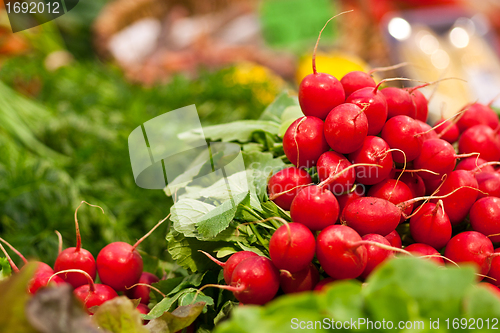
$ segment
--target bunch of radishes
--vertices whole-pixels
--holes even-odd
[[[149,294],[151,284],[159,281],[158,277],[148,272],[143,272],[143,260],[136,247],[155,229],[167,219],[162,220],[149,232],[132,246],[124,242],[113,242],[104,247],[99,253],[96,260],[92,254],[81,247],[81,239],[77,217],[78,208],[86,201],[82,202],[75,211],[76,247],[67,248],[61,251],[62,244],[60,242],[60,250],[54,265],[54,269],[42,262],[36,262],[35,272],[29,283],[28,292],[32,294],[36,293],[40,287],[44,287],[51,283],[57,285],[65,283],[70,284],[74,289],[74,293],[83,303],[86,308],[90,309],[118,296],[118,292],[122,292],[132,299],[140,299],[140,305],[136,308],[142,313],[148,313]],[[16,274],[19,270],[3,246],[0,243],[0,248],[4,253]],[[24,263],[28,263],[25,257],[1,237],[0,240],[20,256]],[[98,273],[101,283],[94,283]]]

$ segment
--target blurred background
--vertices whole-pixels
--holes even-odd
[[[84,247],[96,255],[103,246],[114,240],[134,242],[169,212],[172,201],[160,190],[144,190],[135,185],[129,160],[127,138],[133,129],[157,115],[195,103],[204,125],[256,118],[281,90],[295,91],[302,78],[312,72],[311,56],[318,33],[328,19],[341,11],[355,10],[332,21],[322,35],[317,58],[318,70],[341,78],[346,72],[409,62],[405,67],[378,75],[377,80],[387,77],[403,76],[427,82],[446,77],[456,77],[468,81],[451,80],[424,88],[422,92],[431,99],[429,123],[456,112],[466,103],[478,100],[486,104],[500,94],[500,1],[493,0],[183,0],[82,0],[68,13],[43,25],[12,34],[4,5],[0,11],[0,236],[9,241],[27,256],[37,257],[52,265],[57,253],[56,228],[63,234],[65,247],[75,246],[73,214],[81,199],[103,207],[105,214],[94,208],[83,206],[78,212]],[[141,248],[153,258],[167,259],[165,251],[165,236],[168,225],[164,225],[142,244]]]

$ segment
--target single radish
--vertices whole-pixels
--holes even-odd
[[[460,132],[457,125],[453,122],[449,120],[441,119],[434,125],[442,125],[434,129],[440,138],[452,144],[458,140],[460,135]]]
[[[340,195],[351,190],[355,183],[356,178],[354,169],[345,172],[341,172],[352,164],[342,155],[333,151],[329,151],[322,154],[317,163],[317,171],[320,181],[322,182],[336,175],[340,175],[335,180],[328,183],[325,187],[329,189],[332,193]]]
[[[356,184],[349,192],[339,195],[336,195],[337,200],[339,205],[339,210],[340,214],[341,214],[345,206],[352,201],[358,198],[365,196],[366,192],[366,190],[365,186],[360,184]]]
[[[367,196],[381,198],[387,200],[396,205],[410,200],[414,197],[409,187],[403,182],[392,179],[386,179],[371,187],[368,191]],[[409,215],[413,212],[413,204],[409,204],[404,211],[404,214]],[[401,222],[405,221],[403,215],[401,217]]]
[[[314,291],[317,292],[321,292],[325,290],[330,284],[336,281],[337,280],[331,277],[327,277],[319,281],[314,288]]]
[[[426,244],[438,250],[446,246],[452,235],[452,226],[447,214],[444,210],[442,201],[440,200],[438,204],[430,203],[424,203],[411,219],[409,224],[412,237],[416,242]]]
[[[287,130],[283,138],[283,145],[284,153],[291,163],[300,168],[309,168],[315,166],[317,161],[322,154],[330,149],[324,135],[324,124],[322,120],[316,117],[309,116],[300,118],[294,121]]]
[[[316,53],[321,35],[327,24],[334,18],[345,13],[345,11],[329,19],[321,30],[315,45],[312,57],[312,65],[313,73],[306,76],[299,85],[298,96],[300,106],[304,115],[317,117],[324,120],[332,109],[345,101],[345,93],[341,83],[333,76],[325,73],[318,73],[316,69]]]
[[[475,156],[471,156],[463,159],[457,164],[456,169],[457,170],[474,170],[478,167],[488,162],[480,157]],[[495,170],[493,166],[489,164],[484,166],[480,169],[480,171],[487,172],[495,172]]]
[[[456,263],[470,263],[474,265],[480,275],[486,275],[490,269],[494,251],[493,245],[489,238],[479,232],[473,231],[465,231],[454,236],[448,243],[445,249],[445,256]]]
[[[393,160],[398,163],[410,162],[419,156],[422,148],[423,141],[419,134],[421,131],[420,125],[412,118],[405,115],[398,115],[389,119],[384,126],[382,130],[381,136],[390,147],[398,149],[404,152],[404,154],[398,151],[393,152]]]
[[[147,272],[143,272],[139,278],[138,285],[130,289],[126,290],[125,295],[131,299],[140,299],[140,303],[149,304],[150,296],[150,288],[144,285],[151,285],[159,281],[159,278],[155,275],[151,273]]]
[[[423,169],[431,171],[435,173],[423,172],[418,172],[419,176],[423,179],[433,179],[431,180],[441,179],[443,175],[448,174],[455,168],[457,156],[453,147],[447,141],[440,139],[432,139],[423,142],[420,155],[412,162],[415,169]]]
[[[469,212],[469,211],[476,200],[479,192],[474,189],[478,189],[478,183],[471,171],[461,170],[457,170],[450,173],[436,194],[442,196],[448,196],[442,199],[445,210],[452,225],[456,225],[463,221]],[[431,201],[435,202],[438,200],[433,200]]]
[[[82,270],[74,269],[70,269],[54,273],[53,277],[59,275],[72,273],[81,274],[87,279],[87,284],[77,287],[74,291],[75,296],[82,302],[87,310],[95,306],[99,306],[103,304],[103,303],[116,297],[119,295],[110,287],[106,285],[102,284],[96,284],[88,273]]]
[[[386,87],[380,91],[385,97],[387,102],[388,108],[388,119],[398,115],[405,115],[410,117],[414,119],[416,118],[416,112],[417,112],[415,103],[413,99],[407,90],[394,87]]]
[[[346,103],[351,103],[356,105],[363,110],[368,122],[368,130],[367,135],[376,135],[380,132],[386,121],[388,112],[387,109],[387,103],[384,95],[380,93],[376,88],[364,88],[354,92],[346,99]]]
[[[420,176],[417,173],[413,172],[403,172],[403,176],[402,174],[400,178],[399,175],[395,175],[395,178],[400,180],[399,181],[407,185],[410,190],[412,194],[412,197],[421,197],[425,195],[426,194],[426,190],[424,182]]]
[[[360,89],[368,87],[372,88],[376,87],[376,83],[370,74],[362,71],[351,71],[344,75],[340,81],[343,87],[345,93],[345,97],[348,98],[351,94]]]
[[[166,220],[170,217],[170,213],[167,217],[160,221],[145,235],[141,238],[133,245],[123,242],[113,242],[104,247],[99,253],[96,261],[98,274],[103,284],[110,286],[116,291],[124,291],[131,286],[138,283],[143,271],[143,260],[137,249],[140,244],[145,239],[158,227]]]
[[[389,235],[384,236],[388,241],[392,247],[398,248],[402,248],[402,242],[401,237],[397,231],[398,230],[395,230],[388,234]]]
[[[269,252],[272,262],[278,269],[287,271],[293,274],[306,269],[314,257],[316,244],[314,236],[310,230],[304,225],[300,223],[288,223],[281,226],[273,233],[269,243]]]
[[[64,250],[57,256],[54,266],[54,270],[55,272],[71,270],[73,269],[82,270],[89,274],[94,281],[96,277],[96,263],[94,257],[89,251],[82,248],[81,245],[81,238],[77,216],[78,209],[80,208],[83,203],[93,207],[99,207],[102,211],[102,208],[98,206],[92,205],[84,201],[83,200],[76,209],[74,214],[76,234],[76,247],[71,247]],[[62,275],[62,279],[76,288],[87,283],[86,276],[79,273],[70,273]]]
[[[389,177],[390,174],[393,168],[393,160],[389,145],[381,138],[373,136],[367,136],[364,141],[362,147],[349,155],[348,158],[353,164],[362,164],[360,163],[375,164],[379,166],[360,166],[356,167],[356,178],[358,182],[364,185],[373,185]]]
[[[362,109],[360,109],[357,105],[350,103],[344,103],[331,110],[325,120],[324,129],[324,135],[331,149],[339,153],[346,154],[350,153],[360,148],[367,135],[368,129],[368,120]]]
[[[417,119],[415,120],[420,126],[421,130],[419,133],[422,140],[422,142],[432,139],[438,139],[439,137],[435,130],[429,125]]]
[[[439,265],[444,266],[444,260],[440,257],[442,257],[438,251],[432,247],[426,244],[419,243],[415,243],[405,247],[405,250],[415,255],[424,259],[429,260]]]
[[[481,158],[487,161],[496,161],[500,160],[500,139],[497,130],[492,129],[486,125],[476,125],[469,128],[462,133],[459,140],[459,154],[478,153]]]
[[[488,236],[492,243],[500,242],[500,198],[491,196],[489,196],[478,200],[475,202],[470,210],[470,221],[472,229],[481,233],[486,236]]]
[[[290,214],[293,221],[304,224],[307,227],[312,230],[322,230],[327,227],[336,223],[339,215],[339,205],[333,193],[328,190],[317,185],[311,185],[301,190],[294,199],[291,206]]]
[[[365,247],[367,251],[367,264],[361,276],[362,278],[366,279],[372,272],[375,268],[388,259],[394,257],[394,252],[390,250],[371,244],[366,244]],[[362,237],[362,241],[367,241],[380,243],[389,247],[391,246],[388,240],[382,236],[377,234],[367,234]]]
[[[348,279],[355,278],[361,275],[365,268],[367,263],[367,251],[364,245],[356,245],[362,240],[358,233],[353,229],[347,226],[339,225],[332,225],[321,231],[317,238],[317,247],[316,249],[317,257],[322,267],[328,275],[336,279]]]
[[[415,119],[419,120],[423,122],[426,122],[428,115],[428,101],[427,99],[418,88],[419,87],[413,87],[415,88],[411,88],[407,89],[415,105],[416,110],[416,114]]]
[[[478,184],[478,188],[481,192],[478,193],[478,199],[480,199],[489,196],[496,197],[500,197],[500,174],[496,172],[480,172],[475,174],[476,179]]]
[[[461,133],[474,126],[479,125],[486,125],[494,130],[499,126],[499,120],[497,115],[489,106],[479,103],[474,103],[466,106],[464,109],[468,107],[468,108],[457,122],[457,126]]]
[[[287,272],[280,272],[280,285],[283,292],[287,294],[296,293],[313,290],[319,281],[320,276],[318,270],[314,264],[310,263],[307,267],[297,272],[291,274]]]
[[[488,281],[496,286],[500,286],[500,258],[497,254],[496,256],[494,256],[491,262],[491,267],[487,275],[493,279],[488,279]],[[496,248],[494,252],[495,254],[500,253],[500,248]]]
[[[253,257],[258,257],[257,253],[250,251],[240,251],[235,253],[230,256],[226,262],[222,262],[216,259],[209,254],[203,251],[199,250],[201,252],[214,262],[223,268],[223,276],[226,284],[230,286],[233,272],[237,265],[242,261],[248,258]]]
[[[312,179],[307,171],[294,167],[289,167],[278,172],[269,179],[267,188],[269,197],[276,205],[285,210],[289,211],[292,202],[296,195],[302,188],[304,186],[312,183]]]

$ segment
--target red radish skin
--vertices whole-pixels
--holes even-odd
[[[327,286],[328,286],[337,280],[331,277],[327,277],[318,282],[314,288],[314,291],[317,292],[321,292],[325,290],[326,290]]]
[[[388,108],[388,119],[398,115],[405,115],[410,117],[414,119],[416,118],[416,106],[413,99],[407,91],[403,89],[392,87],[388,87],[379,91],[385,96],[387,102]]]
[[[321,182],[326,181],[330,176],[339,175],[339,177],[324,185],[328,189],[333,193],[337,195],[347,192],[354,186],[356,178],[354,169],[343,172],[342,171],[352,165],[344,156],[333,151],[328,151],[321,155],[317,163],[317,168],[318,176]]]
[[[412,162],[415,169],[424,169],[432,171],[438,174],[437,175],[427,172],[420,172],[418,173],[421,178],[425,180],[427,179],[432,180],[441,179],[443,175],[448,174],[455,168],[456,162],[455,150],[447,141],[440,139],[432,139],[423,142],[420,155]]]
[[[356,184],[354,188],[350,191],[347,193],[339,195],[336,196],[339,206],[339,210],[340,214],[341,214],[346,205],[358,198],[365,196],[366,189],[364,185]]]
[[[305,225],[298,223],[287,223],[289,224],[280,226],[273,234],[269,243],[269,253],[272,261],[277,268],[281,270],[285,270],[293,274],[306,269],[314,257],[316,244],[314,236],[310,230]]]
[[[489,196],[476,201],[470,210],[470,222],[473,230],[477,231],[488,237],[493,243],[500,242],[500,198],[491,196]],[[495,236],[489,236],[491,235],[497,235]]]
[[[464,113],[462,117],[457,121],[457,126],[460,132],[462,133],[467,130],[467,129],[477,125],[488,125],[492,130],[496,129],[499,124],[499,119],[495,112],[489,107],[483,104],[477,103],[473,103],[475,104],[468,105],[463,109],[468,108]]]
[[[392,247],[398,248],[402,248],[402,241],[399,233],[395,230],[393,231],[384,237],[388,240],[388,241]]]
[[[57,285],[61,285],[67,283],[63,279],[58,276],[56,276],[51,279],[51,276],[55,273],[50,266],[40,262],[33,276],[30,280],[28,284],[28,292],[31,294],[35,294],[40,288],[45,287],[49,284],[49,279],[51,284]]]
[[[465,231],[454,236],[448,243],[445,249],[445,256],[454,262],[460,264],[467,263],[475,266],[479,274],[486,275],[490,269],[492,257],[494,250],[492,242],[484,235],[475,231]],[[480,281],[483,277],[479,277]]]
[[[423,179],[425,186],[425,191],[426,189],[425,195],[430,196],[436,191],[441,184],[442,184],[443,180],[439,179],[431,180],[425,179],[424,181]]]
[[[469,170],[471,171],[476,169],[477,167],[487,163],[487,161],[479,157],[475,156],[471,156],[463,159],[457,164],[456,169],[457,170]],[[491,165],[487,165],[483,167],[482,166],[481,171],[486,172],[495,172],[495,168]]]
[[[369,234],[378,234],[385,236],[394,231],[400,222],[402,213],[400,208],[385,199],[372,197],[363,197],[355,200],[348,204],[344,209],[341,216],[341,223],[352,228],[362,236]]]
[[[399,179],[399,181],[407,185],[410,190],[412,194],[412,197],[421,197],[425,195],[426,194],[426,190],[425,185],[421,177],[417,174],[413,172],[404,172]],[[397,178],[397,176],[394,177]]]
[[[367,251],[364,245],[356,246],[354,245],[362,240],[358,233],[353,229],[347,226],[341,225],[332,225],[321,231],[317,238],[317,244],[316,253],[321,266],[329,276],[338,279],[350,279],[355,278],[361,275],[365,268],[367,263]]]
[[[428,113],[428,101],[426,97],[417,89],[408,89],[408,91],[410,95],[414,102],[416,110],[416,114],[415,119],[419,120],[425,123],[427,121]]]
[[[387,200],[396,205],[412,199],[414,197],[411,191],[405,183],[392,179],[386,179],[375,185],[371,187],[368,191],[367,196],[381,198]],[[404,211],[405,215],[410,215],[413,210],[413,204],[409,204]],[[404,221],[404,218],[402,215],[400,223]]]
[[[367,135],[375,135],[379,134],[387,119],[387,103],[383,94],[379,93],[377,89],[369,88],[363,88],[354,92],[346,99],[346,103],[351,103],[356,105],[360,108],[363,109],[368,121],[368,130]]]
[[[331,110],[345,101],[345,93],[341,83],[332,75],[324,73],[314,73],[306,76],[300,83],[298,93],[299,103],[303,113],[307,116],[313,116],[321,119],[325,119]]]
[[[460,132],[456,124],[449,120],[442,119],[435,124],[435,126],[442,124],[444,124],[436,128],[435,129],[436,133],[438,133],[439,137],[444,140],[452,144],[458,140],[460,135]]]
[[[500,142],[497,132],[486,125],[476,125],[465,130],[460,137],[458,146],[460,154],[479,153],[480,157],[487,161],[496,161],[500,160]]]
[[[293,201],[290,212],[292,220],[296,222],[301,223],[313,231],[318,230],[322,230],[327,227],[336,223],[339,215],[339,205],[334,195],[328,190],[315,185],[308,186],[299,192]]]
[[[129,287],[137,283],[138,283],[143,271],[143,261],[141,256],[137,250],[131,245],[124,242],[115,242],[109,244],[102,249],[99,253],[96,260],[98,273],[102,282],[117,291],[125,291]]]
[[[415,243],[405,247],[405,250],[413,254],[418,257],[424,257],[423,259],[429,260],[439,265],[444,266],[444,261],[441,257],[440,253],[432,247],[426,244],[419,243]]]
[[[324,135],[329,146],[335,151],[339,153],[346,154],[350,153],[360,148],[367,135],[368,129],[368,121],[366,116],[362,110],[357,105],[350,103],[345,103],[336,107],[330,112],[325,120],[324,129]]]
[[[140,302],[144,304],[149,304],[150,298],[150,289],[146,286],[139,285],[132,288],[128,290],[124,293],[131,299],[140,299]],[[147,272],[143,272],[140,277],[138,283],[143,284],[151,285],[154,283],[159,282],[159,278],[155,275],[151,273]]]
[[[248,258],[242,261],[235,267],[231,280],[231,287],[234,289],[233,293],[237,300],[245,304],[249,304],[262,305],[272,300],[275,296],[279,289],[280,283],[278,270],[270,260],[264,257],[259,256]]]
[[[137,307],[136,309],[142,314],[148,314],[150,310],[149,308],[146,304],[140,303]]]
[[[474,175],[478,183],[478,187],[480,191],[478,195],[478,199],[480,199],[489,196],[500,197],[500,174],[496,172],[481,172]]]
[[[300,168],[309,168],[315,166],[317,161],[322,154],[330,149],[324,135],[324,124],[322,120],[318,118],[309,116],[300,118],[292,123],[285,133],[283,140],[283,145],[284,153],[291,163]]]
[[[398,151],[393,152],[393,158],[396,163],[404,163],[406,158],[406,162],[410,162],[420,155],[423,142],[419,134],[421,131],[421,127],[414,119],[404,115],[399,115],[391,118],[387,121],[382,130],[381,136],[387,143],[390,147],[402,150],[404,154]]]
[[[469,211],[476,200],[479,192],[473,188],[478,189],[478,184],[472,172],[463,170],[458,170],[450,173],[437,193],[438,196],[444,196],[458,189],[459,190],[447,197],[442,199],[445,211],[447,214],[452,225],[457,225],[461,223],[469,213]],[[433,199],[432,202],[436,202],[438,200]],[[458,188],[465,186],[465,187],[460,189]]]
[[[491,267],[487,275],[493,279],[487,279],[489,282],[496,286],[500,286],[500,256],[496,255],[497,256],[494,256],[491,262]],[[500,253],[500,248],[497,248],[494,252],[494,254]]]
[[[268,185],[268,193],[269,197],[276,205],[285,210],[289,211],[292,202],[296,195],[302,188],[304,186],[312,183],[312,180],[308,172],[303,169],[299,169],[295,167],[291,167],[282,170],[273,175],[269,180]]]
[[[370,87],[371,88],[375,88],[376,84],[374,80],[371,75],[362,71],[352,71],[344,75],[340,81],[343,87],[345,94],[346,99],[353,93],[358,90],[364,88]]]
[[[393,168],[393,160],[389,145],[381,138],[373,136],[367,136],[364,141],[362,147],[349,155],[348,159],[354,164],[362,163],[375,164],[380,166],[358,166],[355,168],[356,172],[356,178],[358,182],[364,185],[373,185],[389,177],[390,174]]]
[[[439,139],[439,137],[435,130],[429,125],[417,119],[416,120],[416,121],[420,126],[421,129],[419,133],[423,133],[425,134],[421,134],[420,137],[422,140],[422,142],[432,139]]]
[[[442,203],[437,205],[433,203],[424,203],[415,215],[411,217],[409,223],[411,236],[416,242],[425,244],[431,246],[437,250],[443,248],[451,238],[452,234],[452,226],[447,214],[443,209]]]
[[[365,246],[367,250],[367,264],[361,276],[362,278],[366,279],[373,271],[377,267],[381,264],[386,260],[394,257],[394,252],[386,249],[381,248],[371,244],[366,244]],[[376,242],[380,243],[384,245],[391,246],[388,240],[382,236],[377,234],[368,234],[364,236],[363,235],[362,240]]]
[[[293,274],[282,272],[280,275],[280,285],[283,292],[287,294],[296,293],[313,290],[319,281],[320,276],[317,268],[311,263],[305,268]]]
[[[230,256],[230,257],[225,263],[224,269],[223,272],[225,282],[229,285],[231,282],[232,275],[234,270],[240,262],[241,262],[246,259],[253,257],[257,257],[259,256],[255,253],[250,251],[240,251],[236,253]]]

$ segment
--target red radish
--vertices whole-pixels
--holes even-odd
[[[312,183],[312,180],[308,172],[303,169],[299,169],[295,167],[289,167],[278,172],[269,179],[268,186],[268,194],[270,199],[278,206],[286,211],[290,210],[291,204],[296,195],[302,188],[304,186]]]
[[[346,103],[351,103],[356,105],[360,108],[363,109],[368,121],[368,135],[377,135],[381,130],[384,125],[387,118],[387,103],[383,94],[379,93],[377,89],[369,88],[363,88],[354,92],[346,99]]]
[[[371,75],[362,71],[352,71],[344,75],[340,81],[343,87],[345,93],[345,97],[348,98],[351,94],[360,89],[368,87],[373,88],[377,85],[376,84]]]
[[[412,197],[421,197],[425,195],[426,194],[426,190],[425,185],[422,179],[417,173],[411,172],[404,172],[399,179],[399,181],[407,185],[410,190],[412,194]],[[396,175],[395,178],[397,178]]]
[[[317,163],[317,170],[320,181],[322,182],[333,176],[338,175],[339,177],[325,185],[329,190],[335,194],[341,194],[349,191],[354,186],[356,178],[354,169],[345,172],[341,172],[352,164],[343,156],[333,151],[329,151],[322,154]]]
[[[437,179],[433,180],[425,179],[423,181],[425,185],[425,195],[429,196],[431,195],[442,185],[443,181],[442,179]]]
[[[410,117],[414,119],[416,118],[416,112],[417,112],[415,103],[413,99],[407,90],[393,87],[387,87],[380,91],[385,97],[387,102],[388,108],[388,119],[398,115],[405,115]]]
[[[339,225],[332,225],[321,231],[317,238],[317,247],[316,249],[317,257],[322,267],[328,275],[336,279],[348,279],[355,278],[361,275],[365,268],[367,263],[367,251],[364,245],[355,245],[362,240],[358,233],[353,229],[347,226]]]
[[[322,154],[330,149],[324,135],[324,125],[322,120],[311,116],[300,118],[293,122],[287,130],[283,138],[283,148],[285,154],[292,164],[300,168],[304,167],[309,168],[315,166],[317,161]]]
[[[453,261],[457,263],[469,263],[473,264],[481,275],[486,275],[490,269],[492,257],[494,250],[492,243],[485,235],[475,231],[465,231],[454,236],[448,243],[445,249],[445,256]]]
[[[305,269],[306,269],[314,257],[316,244],[314,236],[310,230],[304,225],[300,223],[288,223],[281,226],[273,233],[269,243],[269,252],[272,262],[278,269],[287,271],[291,273],[296,273]]]
[[[421,207],[410,220],[410,230],[412,237],[416,242],[426,244],[438,250],[444,247],[452,237],[452,226],[448,217],[448,216],[444,210],[442,201],[440,200],[438,204],[430,203],[424,203]]]
[[[280,285],[283,292],[287,294],[296,293],[313,290],[319,281],[320,276],[318,270],[314,265],[315,264],[310,263],[306,268],[292,274],[285,272],[281,272],[280,277]]]
[[[435,130],[438,134],[440,138],[450,143],[452,143],[456,142],[459,138],[460,132],[457,125],[453,122],[449,120],[442,119],[435,124],[437,125],[444,124],[440,126],[435,128]]]
[[[393,153],[393,158],[396,163],[404,163],[406,158],[406,162],[412,161],[419,156],[423,143],[422,138],[417,134],[421,133],[421,127],[414,119],[404,115],[398,115],[389,119],[383,127],[381,135],[390,147],[402,150],[404,154],[398,151]]]
[[[290,212],[292,220],[303,224],[311,230],[322,230],[328,226],[335,224],[339,215],[339,205],[334,195],[328,190],[315,185],[306,187],[298,193],[292,203]]]
[[[345,13],[343,12],[329,19],[321,30],[315,45],[312,57],[312,65],[313,73],[306,76],[301,82],[299,86],[298,97],[300,106],[304,115],[317,117],[324,120],[332,109],[345,101],[345,93],[341,83],[336,78],[329,74],[323,73],[318,73],[316,69],[316,53],[322,31],[325,29],[327,24],[334,18]]]
[[[139,285],[127,290],[126,290],[125,294],[131,299],[140,299],[140,303],[149,304],[150,296],[150,288],[143,285]],[[143,272],[138,282],[140,284],[150,285],[159,281],[159,278],[155,275],[151,273],[147,272]]]
[[[478,193],[478,199],[480,199],[489,196],[500,197],[500,174],[496,172],[481,172],[474,175],[478,183],[478,187],[481,192]]]
[[[425,123],[427,119],[428,115],[428,101],[426,97],[418,89],[418,87],[414,87],[416,88],[412,88],[408,89],[408,92],[413,100],[415,105],[416,110],[416,114],[415,119],[420,120],[420,121]]]
[[[483,104],[478,103],[474,103],[470,105],[468,105],[463,109],[468,108],[464,113],[462,117],[458,120],[457,125],[461,133],[474,126],[479,125],[486,125],[494,130],[498,127],[499,123],[498,117],[494,111],[489,107]]]
[[[500,160],[500,141],[497,130],[492,129],[486,125],[476,125],[465,130],[460,137],[459,142],[459,154],[479,153],[481,158],[487,161],[496,161]]]
[[[423,257],[423,259],[427,259],[434,262],[439,265],[443,265],[444,267],[444,261],[441,257],[440,253],[437,250],[427,244],[415,243],[405,247],[405,250],[417,256],[418,257]]]
[[[98,274],[102,282],[117,291],[124,291],[131,286],[138,283],[143,271],[143,260],[137,249],[141,242],[146,238],[158,227],[166,220],[170,217],[170,213],[167,217],[160,221],[145,235],[136,242],[133,246],[124,242],[117,242],[111,243],[104,247],[99,253],[96,261]]]
[[[360,184],[356,184],[348,193],[341,194],[336,196],[339,206],[339,210],[340,214],[341,214],[345,206],[352,201],[360,197],[364,196],[366,191],[365,186]]]
[[[110,287],[106,285],[102,284],[95,284],[92,278],[89,274],[82,270],[74,269],[67,270],[56,272],[54,276],[63,274],[74,273],[81,274],[87,278],[87,284],[80,286],[74,290],[74,293],[77,298],[81,300],[87,310],[95,306],[99,306],[103,304],[103,303],[116,297],[119,295]]]
[[[57,272],[75,269],[84,271],[90,275],[94,281],[96,277],[96,263],[92,254],[81,247],[81,237],[77,217],[77,213],[82,204],[84,203],[90,206],[100,208],[104,215],[104,212],[101,207],[89,204],[83,200],[74,212],[76,235],[76,247],[71,247],[64,250],[57,256],[54,266],[54,271]],[[79,273],[69,273],[62,276],[62,279],[76,288],[87,283],[86,276]]]
[[[411,191],[407,185],[400,181],[392,179],[386,179],[371,187],[366,196],[381,198],[387,200],[396,205],[410,200],[414,197]],[[405,215],[410,215],[413,210],[413,204],[409,204],[404,211]],[[404,222],[404,217],[401,215],[401,222]]]
[[[148,314],[150,310],[149,308],[146,304],[140,303],[137,307],[136,309],[142,314]]]
[[[416,118],[416,122],[420,125],[421,131],[418,133],[420,133],[420,137],[422,140],[422,142],[432,139],[438,139],[439,137],[435,130],[429,125],[417,119]]]
[[[393,231],[384,237],[388,240],[388,241],[392,247],[398,248],[402,248],[402,241],[399,233],[395,230]]]
[[[463,221],[469,212],[469,211],[476,200],[479,192],[473,189],[478,189],[478,184],[472,172],[463,170],[458,170],[450,173],[437,193],[437,195],[445,196],[455,191],[457,191],[443,199],[444,209],[446,212],[452,225],[456,225]],[[435,203],[437,200],[433,200]]]
[[[487,275],[493,279],[488,279],[488,281],[496,286],[500,286],[500,257],[497,255],[495,255],[492,260],[491,263],[491,267]],[[496,248],[498,249],[495,249],[494,254],[500,253],[500,248]]]
[[[470,210],[470,222],[473,230],[477,231],[488,237],[493,243],[500,242],[500,198],[491,196],[480,199],[475,202]]]
[[[253,257],[259,257],[256,253],[249,251],[240,251],[235,253],[231,255],[225,263],[218,260],[213,257],[209,254],[200,250],[198,251],[204,253],[207,257],[220,266],[223,267],[223,274],[226,285],[230,285],[233,272],[237,265],[242,261],[248,258]]]
[[[348,158],[352,163],[359,164],[363,163],[380,165],[378,166],[360,166],[356,167],[356,176],[358,182],[364,185],[373,185],[389,177],[390,174],[393,167],[393,160],[389,145],[381,138],[373,136],[367,136],[364,141],[362,147],[349,155]]]
[[[365,279],[371,274],[373,270],[383,262],[388,259],[394,256],[394,252],[371,244],[365,244],[367,251],[367,264],[361,276],[361,277]],[[367,234],[362,237],[362,240],[380,243],[387,246],[391,246],[388,240],[382,236],[377,234]]]
[[[316,292],[320,292],[326,289],[326,287],[335,281],[337,280],[331,277],[327,277],[318,282],[314,288],[315,293]]]
[[[457,170],[470,170],[470,171],[474,170],[479,166],[484,164],[488,162],[487,161],[479,157],[475,156],[471,156],[463,159],[457,164],[456,169]],[[480,171],[487,172],[495,172],[494,166],[490,165],[486,165],[480,169],[482,170]]]
[[[440,139],[432,139],[423,142],[420,155],[413,161],[414,168],[429,170],[436,173],[438,175],[427,172],[419,172],[419,176],[423,179],[429,179],[433,180],[440,179],[444,174],[448,174],[455,168],[457,155],[456,157],[454,148],[447,141]]]
[[[324,126],[324,135],[330,147],[335,151],[339,153],[346,154],[350,153],[360,148],[368,132],[368,120],[362,109],[360,109],[357,105],[350,103],[344,103],[332,109],[326,118]]]

